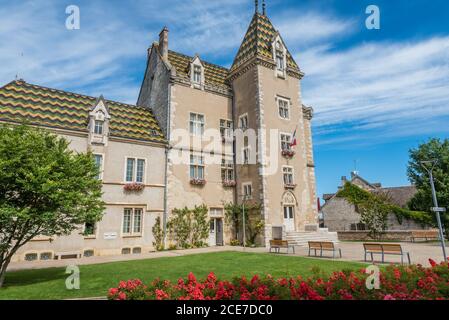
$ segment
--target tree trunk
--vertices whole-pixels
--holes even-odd
[[[9,264],[11,259],[10,258],[6,260],[5,260],[0,263],[0,288],[4,287],[3,286],[6,275],[6,270]]]

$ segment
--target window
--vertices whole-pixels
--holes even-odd
[[[284,209],[284,219],[293,219],[294,217],[294,208],[291,206],[285,206]]]
[[[142,250],[141,247],[135,247],[132,249],[132,253],[135,254],[141,254]]]
[[[248,115],[243,115],[239,117],[239,127],[243,130],[249,129],[248,128]]]
[[[191,179],[200,180],[204,180],[204,160],[203,156],[197,155],[191,155],[190,158],[190,177]]]
[[[145,160],[141,159],[137,159],[136,179],[136,182],[141,183],[145,182],[144,181],[145,164]]]
[[[230,160],[222,159],[221,171],[222,181],[233,181],[234,179],[234,165],[232,160]]]
[[[143,209],[139,208],[125,208],[124,210],[123,221],[123,227],[122,231],[124,235],[140,235],[142,232],[143,213]]]
[[[251,155],[250,151],[250,147],[244,147],[243,150],[243,164],[247,165],[248,164],[250,163],[250,159]]]
[[[95,162],[99,171],[99,173],[97,177],[98,180],[100,180],[102,179],[103,161],[103,156],[99,154],[95,154],[94,157]]]
[[[84,257],[88,258],[94,256],[94,250],[88,249],[89,250],[84,250],[83,255]]]
[[[285,99],[279,98],[278,97],[279,115],[282,119],[290,119],[290,101]]]
[[[29,253],[25,255],[25,260],[28,261],[34,261],[38,259],[38,254],[36,253]]]
[[[221,137],[224,138],[231,138],[233,134],[233,122],[228,120],[222,120],[224,119],[220,120],[220,129]]]
[[[88,236],[94,236],[96,232],[96,224],[92,222],[86,222],[84,228],[84,236],[90,237]]]
[[[204,133],[205,122],[204,121],[204,115],[194,113],[190,113],[190,133],[191,135],[202,136]]]
[[[283,167],[283,175],[284,185],[292,185],[294,184],[294,180],[293,169],[292,167]]]
[[[285,53],[284,48],[281,42],[277,40],[276,45],[276,64],[277,70],[282,71],[284,71],[285,67]]]
[[[42,252],[44,253],[40,253],[40,260],[46,260],[44,261],[51,260],[53,258],[53,254],[50,252]]]
[[[196,83],[200,84],[202,81],[202,70],[201,66],[195,65],[194,68],[193,77],[193,81]]]
[[[247,183],[243,184],[243,193],[244,199],[251,199],[252,197],[252,184],[250,183]]]
[[[121,252],[122,252],[123,255],[126,255],[131,254],[131,248],[123,248]]]
[[[133,233],[141,233],[142,225],[142,209],[136,209],[134,210],[133,225]]]
[[[126,182],[129,183],[135,182],[138,183],[144,183],[145,179],[145,169],[146,163],[145,159],[129,158],[127,158],[126,163]]]
[[[291,135],[289,134],[282,134],[280,135],[281,141],[281,150],[285,151],[286,150],[291,150]]]
[[[104,121],[99,120],[95,120],[94,129],[94,133],[100,135],[102,135],[104,131]]]

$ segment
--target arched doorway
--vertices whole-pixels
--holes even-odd
[[[291,232],[296,230],[295,217],[295,210],[297,206],[297,203],[296,198],[292,192],[288,191],[283,195],[282,204],[283,222],[284,228],[286,232]]]

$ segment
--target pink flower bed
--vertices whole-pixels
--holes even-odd
[[[429,300],[449,300],[449,263],[436,264],[433,260],[429,260],[432,266],[428,269],[420,265],[406,266],[389,266],[380,274],[380,290],[369,290],[366,286],[367,275],[363,269],[357,272],[334,272],[329,278],[325,279],[317,275],[305,279],[299,276],[295,278],[282,278],[276,279],[269,275],[264,277],[254,276],[251,280],[243,277],[228,281],[219,281],[213,272],[206,279],[199,281],[191,272],[186,279],[180,278],[177,283],[173,283],[157,279],[147,286],[139,280],[122,281],[117,288],[113,288],[109,290],[108,298],[112,300]]]
[[[144,190],[145,186],[144,184],[140,183],[128,183],[124,185],[124,190],[127,192],[140,192]]]

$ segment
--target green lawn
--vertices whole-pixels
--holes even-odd
[[[312,275],[312,267],[319,267],[321,271],[329,274],[333,271],[348,269],[359,270],[363,265],[359,263],[312,259],[299,257],[249,253],[229,252],[221,252],[165,258],[132,261],[80,266],[81,289],[70,291],[65,288],[65,268],[57,268],[19,271],[7,273],[4,289],[0,289],[0,299],[57,299],[105,296],[109,288],[117,285],[120,280],[139,279],[147,283],[158,277],[174,281],[181,277],[186,277],[189,272],[193,272],[198,278],[203,278],[211,271],[215,272],[220,279],[231,279],[235,276],[261,274],[270,274],[276,277],[301,275],[306,276]]]

